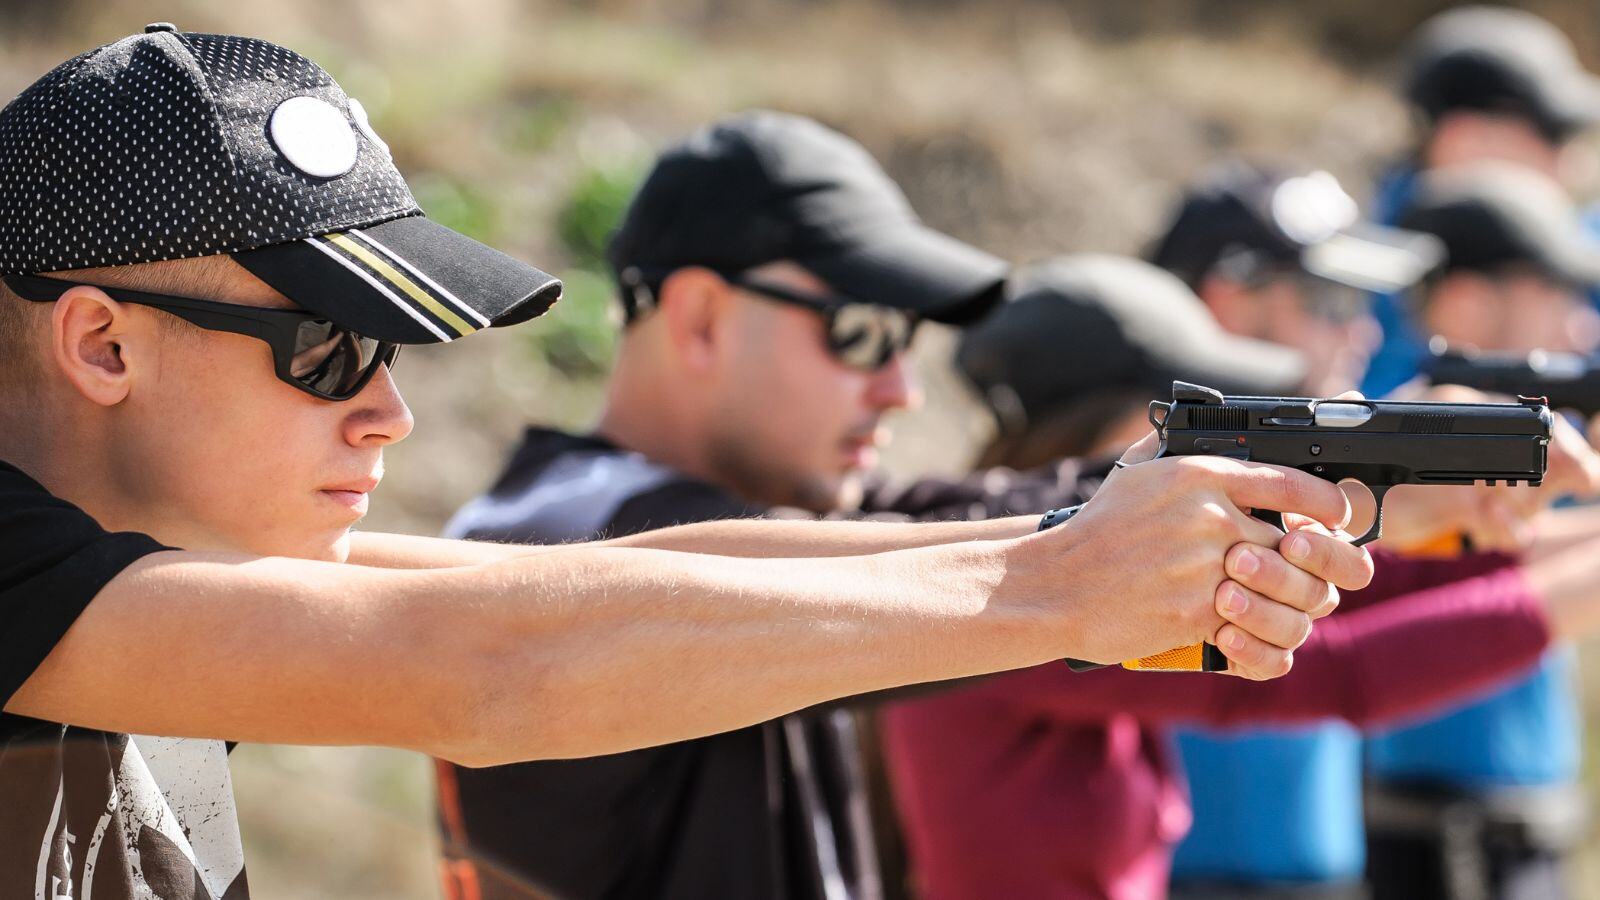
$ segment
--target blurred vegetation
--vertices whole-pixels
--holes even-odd
[[[615,347],[619,317],[613,303],[614,281],[605,259],[606,242],[625,212],[628,202],[647,169],[648,159],[641,157],[610,165],[592,165],[577,174],[568,197],[555,214],[554,231],[575,267],[563,271],[564,296],[543,327],[526,332],[536,351],[561,374],[573,378],[595,378],[609,370]]]
[[[530,421],[582,429],[597,411],[615,342],[615,305],[603,258],[604,239],[654,148],[719,114],[759,105],[812,115],[855,136],[891,171],[929,223],[1016,261],[1071,251],[1136,252],[1167,213],[1179,187],[1220,157],[1232,154],[1329,168],[1359,194],[1409,140],[1410,121],[1388,91],[1389,57],[1412,26],[1448,3],[1437,0],[1356,0],[1319,4],[1250,0],[621,0],[356,0],[221,4],[181,0],[0,0],[0,90],[15,92],[62,59],[162,20],[193,30],[252,34],[298,49],[323,64],[366,106],[429,215],[562,276],[567,296],[537,324],[475,336],[463,346],[410,348],[395,374],[418,419],[412,436],[389,452],[389,472],[368,524],[377,529],[430,533],[496,475],[507,447]],[[436,898],[430,768],[416,755],[394,752],[245,746],[232,757],[253,886],[262,898]],[[928,328],[916,351],[929,402],[923,411],[899,421],[886,463],[899,472],[960,470],[987,427],[943,362],[950,335]],[[1567,28],[1593,63],[1600,51],[1592,1],[1527,3]],[[1590,848],[1583,885],[1600,884],[1599,850]],[[1600,708],[1590,702],[1590,735],[1600,731]]]

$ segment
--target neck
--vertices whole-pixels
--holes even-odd
[[[637,452],[689,476],[711,483],[718,482],[708,460],[704,431],[700,418],[686,408],[685,393],[666,378],[642,378],[624,361],[619,364],[608,389],[604,407],[594,430],[596,435],[620,447]]]
[[[141,525],[120,512],[121,505],[115,501],[114,478],[103,435],[90,423],[69,415],[55,417],[43,422],[20,421],[15,416],[7,415],[0,418],[0,459],[14,466],[39,482],[54,495],[78,507],[112,530],[126,530]],[[29,402],[21,406],[35,411],[52,408],[49,403]],[[16,409],[18,404],[6,403],[7,408]]]

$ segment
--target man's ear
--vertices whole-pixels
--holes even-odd
[[[111,406],[125,399],[131,388],[128,341],[139,339],[130,334],[129,310],[97,288],[81,286],[72,288],[56,301],[52,315],[51,356],[66,378],[84,397],[97,404]]]
[[[691,372],[704,373],[714,368],[719,349],[720,324],[732,302],[732,288],[721,276],[709,269],[701,267],[687,267],[675,271],[664,280],[659,291],[657,315],[662,318],[670,344],[681,365]]]

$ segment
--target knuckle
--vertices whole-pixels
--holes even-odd
[[[1294,605],[1302,612],[1308,612],[1319,608],[1327,602],[1330,586],[1330,582],[1312,578],[1306,578],[1302,596],[1303,602]]]
[[[1276,492],[1282,504],[1282,512],[1306,512],[1305,503],[1308,495],[1307,484],[1308,475],[1292,470],[1275,471]]]
[[[1180,488],[1188,490],[1193,490],[1209,483],[1212,477],[1211,471],[1207,466],[1204,457],[1181,457],[1176,461],[1173,479]]]
[[[1313,629],[1313,621],[1311,615],[1301,614],[1296,616],[1294,621],[1295,631],[1295,636],[1290,645],[1290,650],[1302,646],[1311,636]]]
[[[1293,662],[1293,650],[1284,650],[1274,654],[1270,664],[1264,667],[1269,673],[1268,678],[1276,678],[1284,676],[1292,670]]]

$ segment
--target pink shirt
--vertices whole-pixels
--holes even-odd
[[[881,714],[882,742],[916,882],[925,900],[965,898],[1103,898],[1143,900],[1165,896],[1171,851],[1191,823],[1187,794],[1165,727],[1170,724],[1277,725],[1340,718],[1362,727],[1391,722],[1484,692],[1535,663],[1551,638],[1543,607],[1511,559],[1485,555],[1456,560],[1407,560],[1378,552],[1378,576],[1366,590],[1347,594],[1340,612],[1318,624],[1287,677],[1260,683],[1218,675],[1138,673],[1113,668],[1075,675],[1062,663],[1021,670],[930,697],[896,704]]]

